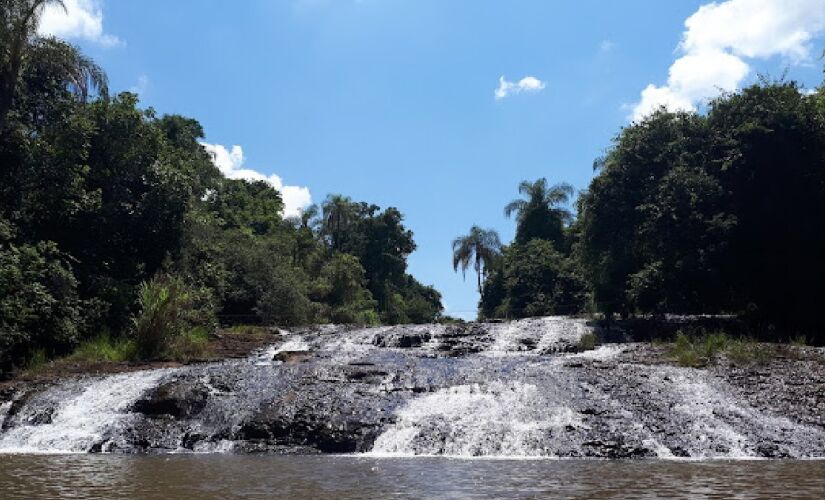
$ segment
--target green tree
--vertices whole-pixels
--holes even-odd
[[[495,231],[490,229],[486,230],[474,225],[472,226],[468,235],[456,238],[452,243],[453,255],[453,267],[456,272],[461,269],[464,276],[471,263],[477,275],[477,285],[479,293],[483,295],[483,283],[488,269],[500,255],[502,245],[499,236]]]
[[[503,270],[504,287],[506,291],[505,310],[508,314],[518,318],[535,316],[579,313],[584,308],[586,286],[578,275],[573,262],[555,249],[552,243],[546,240],[534,239],[523,245],[513,245],[505,252]]]
[[[91,60],[74,47],[63,42],[52,38],[40,38],[35,35],[43,8],[49,4],[63,5],[62,0],[0,0],[0,129],[5,128],[8,113],[12,108],[18,89],[19,77],[29,59],[39,59],[41,63],[46,62],[59,69],[65,82],[84,103],[93,87],[99,89],[102,94],[106,94],[107,82],[105,73]]]
[[[378,315],[375,308],[376,304],[370,292],[366,287],[366,280],[364,274],[364,269],[356,257],[348,254],[335,254],[329,261],[325,263],[321,270],[315,293],[319,300],[329,307],[328,318],[331,322],[340,323],[372,324],[378,322]]]
[[[35,245],[18,245],[11,242],[14,231],[9,223],[0,218],[0,375],[6,373],[32,356],[35,351],[41,350],[48,356],[65,353],[76,344],[83,332],[84,322],[83,309],[89,307],[79,299],[77,292],[77,281],[72,271],[69,257],[58,250],[54,243],[41,242]]]
[[[350,198],[339,194],[329,195],[322,205],[324,234],[330,238],[330,243],[332,250],[341,251],[344,244],[345,234],[355,217],[355,207]]]
[[[519,186],[519,193],[525,195],[526,199],[515,199],[505,207],[504,212],[507,217],[517,214],[516,243],[523,244],[535,238],[553,241],[560,250],[563,246],[565,225],[573,219],[569,210],[564,207],[569,201],[570,197],[573,193],[573,187],[565,183],[548,186],[546,178],[540,178],[534,182],[522,181]]]

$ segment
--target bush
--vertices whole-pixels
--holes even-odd
[[[576,348],[577,352],[581,352],[595,349],[600,342],[598,336],[594,333],[588,333],[583,335],[577,344]]]
[[[312,315],[312,304],[306,294],[306,285],[296,274],[280,270],[267,277],[268,286],[262,290],[254,308],[255,312],[265,324],[291,326],[305,324]]]
[[[148,282],[142,283],[140,287],[140,312],[134,319],[133,336],[136,344],[138,356],[143,359],[154,359],[162,356],[171,357],[176,353],[186,351],[185,344],[200,342],[197,337],[192,337],[192,330],[196,327],[212,326],[213,321],[211,311],[201,309],[197,307],[199,294],[191,289],[178,277],[167,275],[158,275]]]
[[[6,244],[0,234],[0,374],[24,365],[40,350],[46,359],[67,352],[75,345],[82,333],[83,320],[82,309],[83,303],[77,296],[77,282],[66,255],[59,251],[54,243],[42,242],[35,245],[20,245]]]

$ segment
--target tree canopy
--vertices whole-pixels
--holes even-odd
[[[43,0],[0,0],[2,102],[0,131],[0,375],[37,355],[56,356],[69,352],[78,342],[103,333],[116,337],[148,338],[144,326],[156,323],[134,320],[141,310],[153,306],[160,318],[182,303],[202,318],[216,318],[224,323],[260,323],[290,325],[336,321],[366,324],[437,321],[442,311],[440,294],[407,273],[407,259],[416,245],[399,209],[354,201],[344,195],[332,195],[318,208],[308,207],[297,220],[284,220],[282,194],[268,183],[224,178],[201,143],[205,131],[196,120],[176,115],[158,116],[154,110],[141,108],[136,93],[108,95],[106,73],[75,47],[57,39],[37,37],[35,27]],[[177,298],[167,304],[165,290]]]

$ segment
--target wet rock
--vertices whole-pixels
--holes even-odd
[[[397,327],[375,335],[373,339],[373,345],[380,347],[409,348],[419,347],[431,339],[431,335],[429,331],[418,329],[411,329],[403,327]]]
[[[210,394],[208,388],[201,382],[193,382],[186,380],[179,380],[161,385],[144,398],[138,400],[131,410],[149,417],[158,417],[169,416],[175,419],[190,418],[200,413],[205,407]]]
[[[276,353],[273,357],[273,361],[279,361],[285,363],[300,363],[305,362],[311,358],[312,354],[306,351],[283,351]]]

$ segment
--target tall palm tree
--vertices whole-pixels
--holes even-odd
[[[311,225],[314,225],[313,220],[318,216],[319,212],[318,206],[315,204],[313,204],[300,210],[300,227],[305,228],[310,228]]]
[[[353,205],[351,198],[338,194],[328,196],[322,204],[322,220],[324,232],[330,236],[333,250],[341,250],[343,239],[343,235],[347,227],[352,221],[355,215]]]
[[[559,242],[562,238],[564,225],[572,220],[572,214],[565,206],[569,201],[574,191],[572,187],[565,182],[548,187],[546,178],[540,178],[534,182],[522,181],[519,186],[519,192],[524,198],[515,199],[505,206],[504,212],[507,217],[517,214],[517,227],[516,242],[525,243],[531,239],[538,238]]]
[[[468,235],[456,238],[452,243],[453,255],[453,267],[456,272],[461,268],[462,274],[466,276],[466,271],[472,262],[477,275],[478,287],[479,294],[483,291],[483,280],[486,276],[486,271],[495,259],[500,255],[502,247],[499,236],[496,231],[490,229],[486,230],[474,225]]]
[[[65,8],[63,0],[0,0],[0,130],[4,127],[10,110],[13,104],[18,80],[24,64],[33,61],[40,64],[49,64],[57,67],[56,74],[62,75],[68,86],[80,100],[85,101],[88,97],[90,89],[97,88],[104,97],[107,92],[107,79],[103,70],[74,46],[53,38],[40,38],[36,36],[37,27],[44,8],[51,3]]]

